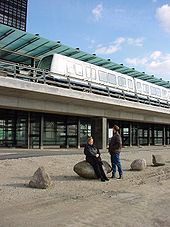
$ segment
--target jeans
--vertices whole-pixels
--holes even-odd
[[[113,152],[115,153],[111,154],[111,159],[112,169],[112,173],[114,177],[116,174],[116,166],[117,166],[119,174],[120,177],[121,175],[122,177],[123,173],[121,165],[119,155],[120,157],[120,152]]]

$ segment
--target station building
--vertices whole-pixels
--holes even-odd
[[[165,87],[170,89],[169,82],[157,78],[124,66],[110,61],[110,59],[103,59],[98,57],[94,54],[89,54],[82,51],[78,48],[71,48],[63,44],[59,41],[55,42],[43,38],[38,35],[34,35],[2,24],[0,24],[0,147],[23,148],[68,148],[73,147],[78,148],[84,146],[88,135],[93,135],[96,144],[99,148],[106,149],[111,135],[111,130],[114,124],[119,125],[124,146],[135,146],[166,145],[170,145],[170,107],[169,103],[163,104],[158,100],[153,104],[148,100],[141,100],[136,97],[132,100],[126,97],[121,90],[119,94],[111,95],[107,89],[99,92],[88,87],[77,87],[73,84],[69,84],[69,77],[67,84],[59,84],[50,79],[50,72],[40,71],[37,67],[38,62],[45,56],[56,53],[87,62],[106,68]]]

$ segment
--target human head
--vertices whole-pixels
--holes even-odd
[[[119,131],[119,127],[116,125],[114,125],[113,128],[113,133],[117,133]]]
[[[89,136],[87,140],[87,143],[91,145],[93,144],[93,137],[91,136]]]

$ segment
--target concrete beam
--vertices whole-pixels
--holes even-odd
[[[5,77],[1,77],[0,84],[0,108],[17,109],[22,110],[42,112],[49,113],[62,114],[83,116],[100,117],[106,117],[106,118],[123,120],[143,122],[153,123],[157,123],[170,124],[170,109],[161,108],[161,107],[152,106],[125,100],[122,100],[110,97],[77,91],[70,89],[66,89],[47,85],[24,81],[17,79],[9,78]]]

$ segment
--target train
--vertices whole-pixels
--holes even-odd
[[[90,83],[99,89],[103,89],[105,86],[111,90],[115,91],[122,91],[126,94],[130,94],[131,96],[138,95],[138,97],[147,98],[157,100],[168,103],[170,102],[170,89],[148,82],[140,79],[131,77],[131,76],[107,69],[103,67],[99,66],[86,62],[66,56],[59,54],[53,54],[45,57],[41,59],[38,65],[38,68],[50,71],[50,74],[54,79],[59,80],[65,78],[65,81],[68,77],[72,83],[78,83],[84,85]]]

